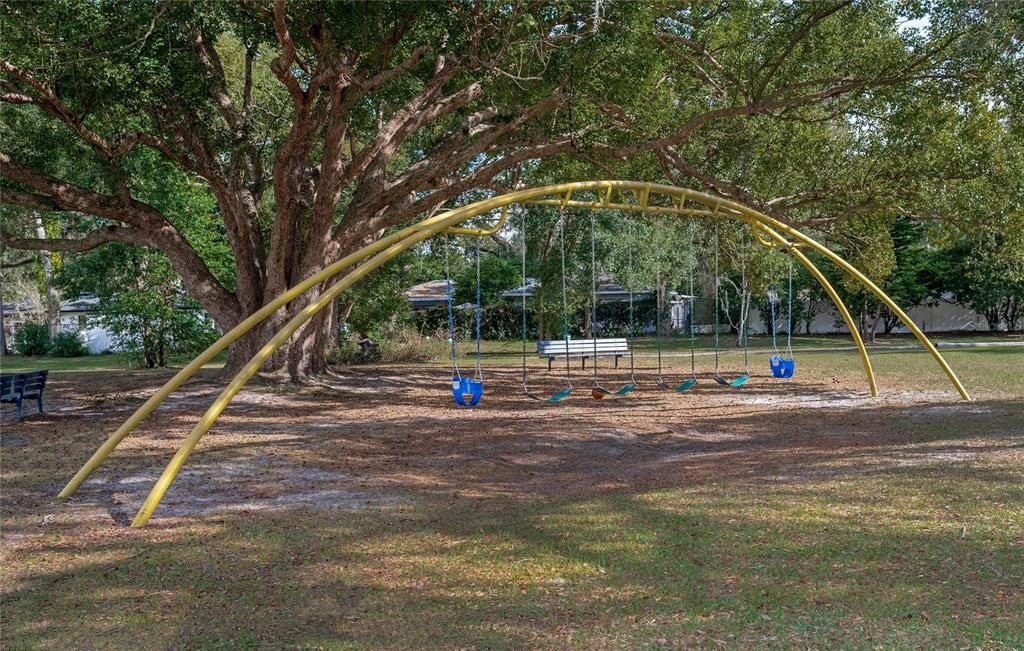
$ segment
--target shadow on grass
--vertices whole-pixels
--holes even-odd
[[[325,483],[349,487],[353,477],[373,480],[378,490],[410,498],[402,503],[358,509],[294,509],[215,512],[189,521],[156,515],[149,529],[136,531],[70,516],[47,525],[41,514],[58,510],[49,500],[59,484],[36,468],[68,468],[84,458],[117,419],[59,414],[33,418],[3,434],[30,439],[30,445],[5,450],[5,536],[18,567],[1,603],[5,643],[11,648],[94,646],[98,648],[316,646],[525,648],[706,646],[882,646],[1022,645],[1024,496],[1019,468],[974,462],[993,451],[1020,456],[1024,419],[1016,402],[886,404],[799,384],[750,388],[740,394],[702,385],[694,395],[647,394],[604,403],[580,398],[558,408],[521,400],[512,374],[495,376],[484,408],[460,412],[444,394],[422,393],[445,373],[420,370],[382,377],[366,372],[351,372],[352,392],[317,389],[245,391],[194,455],[191,463],[234,464],[227,480],[206,487],[188,483],[182,502],[218,495],[222,503],[235,502],[257,480],[243,469],[258,456],[289,459],[289,467],[332,471]],[[184,399],[161,410],[141,431],[142,444],[118,452],[104,474],[135,475],[159,469],[170,455],[166,443],[184,436],[216,390],[202,384]],[[110,498],[85,484],[78,509]]]
[[[967,494],[958,501],[943,493],[955,483],[974,496],[984,494],[976,472],[897,469],[871,479],[853,495],[838,494],[825,485],[752,491],[747,487],[527,503],[429,500],[407,508],[341,516],[308,511],[238,515],[108,538],[104,544],[65,537],[54,550],[70,560],[66,569],[34,572],[4,598],[5,638],[12,648],[54,646],[154,646],[184,648],[299,646],[415,648],[449,646],[486,648],[643,646],[667,638],[680,647],[726,639],[737,645],[788,644],[1019,644],[1024,598],[1015,579],[1023,569],[1019,548],[994,525],[971,517]],[[971,537],[959,536],[961,523],[936,517],[941,505],[965,510]],[[884,493],[897,491],[916,501],[916,509],[903,508]]]

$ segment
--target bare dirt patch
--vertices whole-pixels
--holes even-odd
[[[425,495],[498,496],[534,499],[656,489],[730,478],[801,481],[929,463],[966,463],[986,450],[944,445],[943,440],[984,432],[993,445],[1020,440],[1010,403],[959,403],[950,393],[891,391],[874,400],[865,393],[757,377],[741,391],[725,390],[707,381],[683,395],[645,387],[622,399],[591,400],[585,386],[559,406],[535,402],[521,396],[514,373],[489,373],[485,401],[475,410],[460,410],[451,403],[444,370],[394,367],[345,371],[328,386],[290,387],[259,385],[244,389],[202,442],[156,512],[157,520],[259,510],[297,508],[381,508]],[[104,514],[118,524],[127,523],[181,440],[221,388],[210,376],[184,388],[151,417],[81,489],[69,508],[51,498],[95,448],[160,383],[161,375],[68,374],[53,377],[49,413],[15,424],[3,414],[5,514],[33,519],[66,509]],[[558,376],[540,374],[538,391],[557,391]]]

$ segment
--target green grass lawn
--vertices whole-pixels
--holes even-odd
[[[106,542],[60,538],[53,543],[67,564],[40,572],[37,588],[7,599],[8,648],[173,648],[459,649],[882,648],[957,648],[1020,649],[1024,643],[1024,484],[1019,466],[999,462],[968,468],[934,465],[821,481],[723,481],[689,488],[583,500],[549,500],[529,505],[505,500],[437,499],[380,513],[327,513],[259,514],[177,525],[172,530],[124,533]]]
[[[6,373],[12,373],[36,370],[49,370],[53,372],[80,371],[109,371],[136,370],[142,368],[139,358],[129,355],[115,353],[66,358],[46,357],[29,357],[14,355],[0,357],[0,370]],[[191,360],[191,356],[176,354],[169,357],[169,367],[180,367],[185,365]],[[216,368],[222,366],[228,354],[222,353],[204,368]]]

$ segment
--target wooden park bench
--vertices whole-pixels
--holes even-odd
[[[551,370],[553,361],[558,357],[581,357],[582,368],[586,369],[586,360],[595,356],[595,340],[597,356],[615,356],[615,368],[618,368],[619,359],[629,352],[627,338],[600,338],[598,339],[582,339],[566,341],[562,339],[537,341],[538,357],[547,358],[549,371]]]
[[[38,412],[43,414],[43,395],[48,375],[48,370],[43,370],[26,373],[0,375],[0,402],[15,404],[17,411],[17,417],[19,421],[23,420],[23,400],[35,398],[37,402]]]

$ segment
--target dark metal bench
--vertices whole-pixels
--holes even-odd
[[[548,358],[548,370],[552,369],[552,362],[558,357],[581,357],[582,368],[586,368],[586,360],[595,356],[595,347],[597,356],[615,356],[615,368],[618,368],[619,359],[629,352],[627,338],[614,338],[602,339],[595,339],[580,339],[567,342],[563,339],[537,341],[538,356]]]
[[[44,413],[43,404],[43,395],[48,375],[48,369],[26,373],[0,375],[0,403],[8,403],[16,405],[18,421],[23,420],[23,400],[36,398],[39,413]]]

